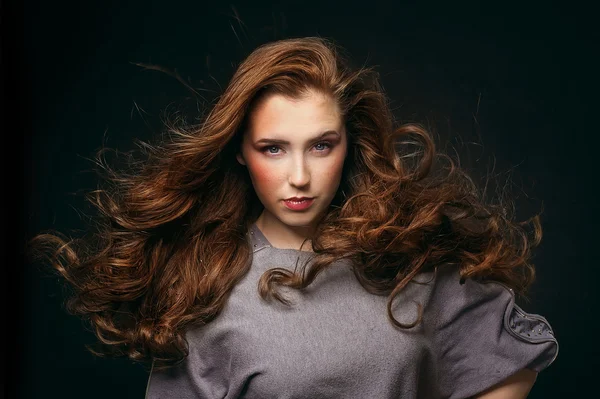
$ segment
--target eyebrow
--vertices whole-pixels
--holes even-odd
[[[286,145],[288,145],[291,143],[289,141],[280,139],[272,138],[264,138],[257,141],[256,144],[270,143]],[[317,136],[309,140],[311,142],[317,141],[323,139],[328,136],[333,135],[334,135],[338,138],[341,137],[339,133],[333,130],[328,130]]]

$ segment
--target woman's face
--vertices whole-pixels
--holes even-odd
[[[260,218],[263,226],[268,226],[271,231],[285,234],[285,230],[293,230],[297,233],[310,231],[326,212],[338,189],[341,179],[343,166],[347,150],[347,136],[337,103],[330,97],[312,90],[309,95],[296,99],[290,99],[278,94],[272,94],[263,99],[250,114],[248,130],[244,134],[241,151],[237,156],[238,162],[246,165],[255,190],[265,209]],[[311,199],[298,204],[290,203],[285,200],[293,197],[306,197]]]

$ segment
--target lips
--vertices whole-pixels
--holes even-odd
[[[307,209],[314,203],[314,198],[304,197],[293,197],[282,201],[288,209],[295,211],[302,211]]]
[[[293,197],[285,199],[285,201],[290,201],[299,202],[303,200],[309,200],[314,198],[312,197]]]

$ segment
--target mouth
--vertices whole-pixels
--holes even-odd
[[[306,197],[294,197],[283,200],[283,201],[286,207],[292,210],[297,211],[304,210],[310,207],[314,201],[314,198]]]
[[[289,198],[284,200],[284,201],[299,202],[303,201],[304,200],[311,200],[315,197],[291,197]]]

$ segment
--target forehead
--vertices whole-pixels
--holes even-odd
[[[340,110],[338,104],[331,96],[312,91],[305,96],[298,98],[292,98],[279,94],[271,94],[261,100],[251,112],[249,116],[249,128],[247,133],[254,139],[258,139],[264,136],[285,136],[293,139],[294,136],[312,135],[327,130],[341,130],[343,124]]]

